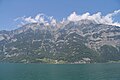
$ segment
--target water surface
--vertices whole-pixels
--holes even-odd
[[[15,64],[1,63],[0,66],[0,80],[120,80],[120,64],[60,64],[56,65],[52,64]]]

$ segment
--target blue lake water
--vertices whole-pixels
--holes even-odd
[[[58,65],[52,64],[15,64],[1,63],[0,66],[0,80],[120,80],[120,64],[56,64]]]

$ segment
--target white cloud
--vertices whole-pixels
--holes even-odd
[[[111,25],[120,26],[120,23],[118,22],[116,22],[113,20],[114,16],[117,16],[115,15],[120,14],[120,10],[117,10],[112,13],[106,14],[108,15],[103,16],[101,12],[96,13],[91,15],[89,12],[88,14],[88,12],[81,15],[77,15],[76,12],[74,12],[71,14],[69,14],[71,15],[66,18],[62,18],[64,19],[58,23],[64,23],[66,21],[78,21],[86,19],[95,21],[96,23],[101,24],[106,24]],[[54,16],[46,16],[46,15],[42,13],[37,15],[34,17],[29,16],[31,17],[27,17],[23,16],[25,17],[20,17],[16,19],[15,18],[15,22],[17,20],[23,20],[21,21],[23,24],[30,23],[44,23],[46,25],[51,25],[55,26],[57,22],[57,20],[52,17]]]
[[[119,13],[120,13],[120,10],[116,10],[112,13],[107,14],[107,17],[111,17]]]
[[[23,19],[27,22],[31,23],[35,23],[38,22],[34,19],[30,17]]]
[[[44,16],[44,14],[42,13],[37,15],[36,14],[35,20],[38,21],[39,21],[40,18]]]
[[[56,19],[55,19],[52,17],[48,18],[50,19],[50,24],[54,26],[55,26],[57,22]]]
[[[102,16],[101,12],[95,13],[97,14],[89,15],[91,14],[87,12],[87,13],[81,15],[77,15],[76,12],[74,12],[69,16],[68,16],[67,20],[70,21],[78,21],[86,19],[90,20],[94,20],[96,22],[100,24],[106,24],[111,25],[120,26],[120,23],[116,22],[114,22],[113,17],[118,14],[120,13],[120,10],[117,10],[112,13],[107,14],[106,16]]]
[[[57,22],[56,19],[53,18],[53,16],[46,16],[46,15],[42,13],[37,15],[34,17],[29,16],[31,17],[27,17],[23,16],[25,17],[20,17],[14,20],[14,21],[21,20],[21,22],[25,24],[30,23],[43,23],[45,25],[51,25],[49,24],[54,25],[56,25]]]
[[[60,23],[62,23],[63,24],[66,20],[64,17]]]

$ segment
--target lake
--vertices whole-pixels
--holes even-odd
[[[120,80],[120,64],[114,64],[116,63],[112,64],[60,64],[54,65],[56,64],[17,64],[1,63],[0,66],[0,80]]]

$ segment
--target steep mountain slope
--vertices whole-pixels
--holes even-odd
[[[100,62],[104,62],[120,60],[120,27],[111,25],[103,24],[99,24],[94,21],[85,19],[86,20],[74,21],[65,21],[62,23],[57,23],[54,25],[46,25],[43,23],[30,23],[19,28],[15,30],[9,31],[0,31],[0,61],[3,62],[30,62],[49,63],[83,63]]]

